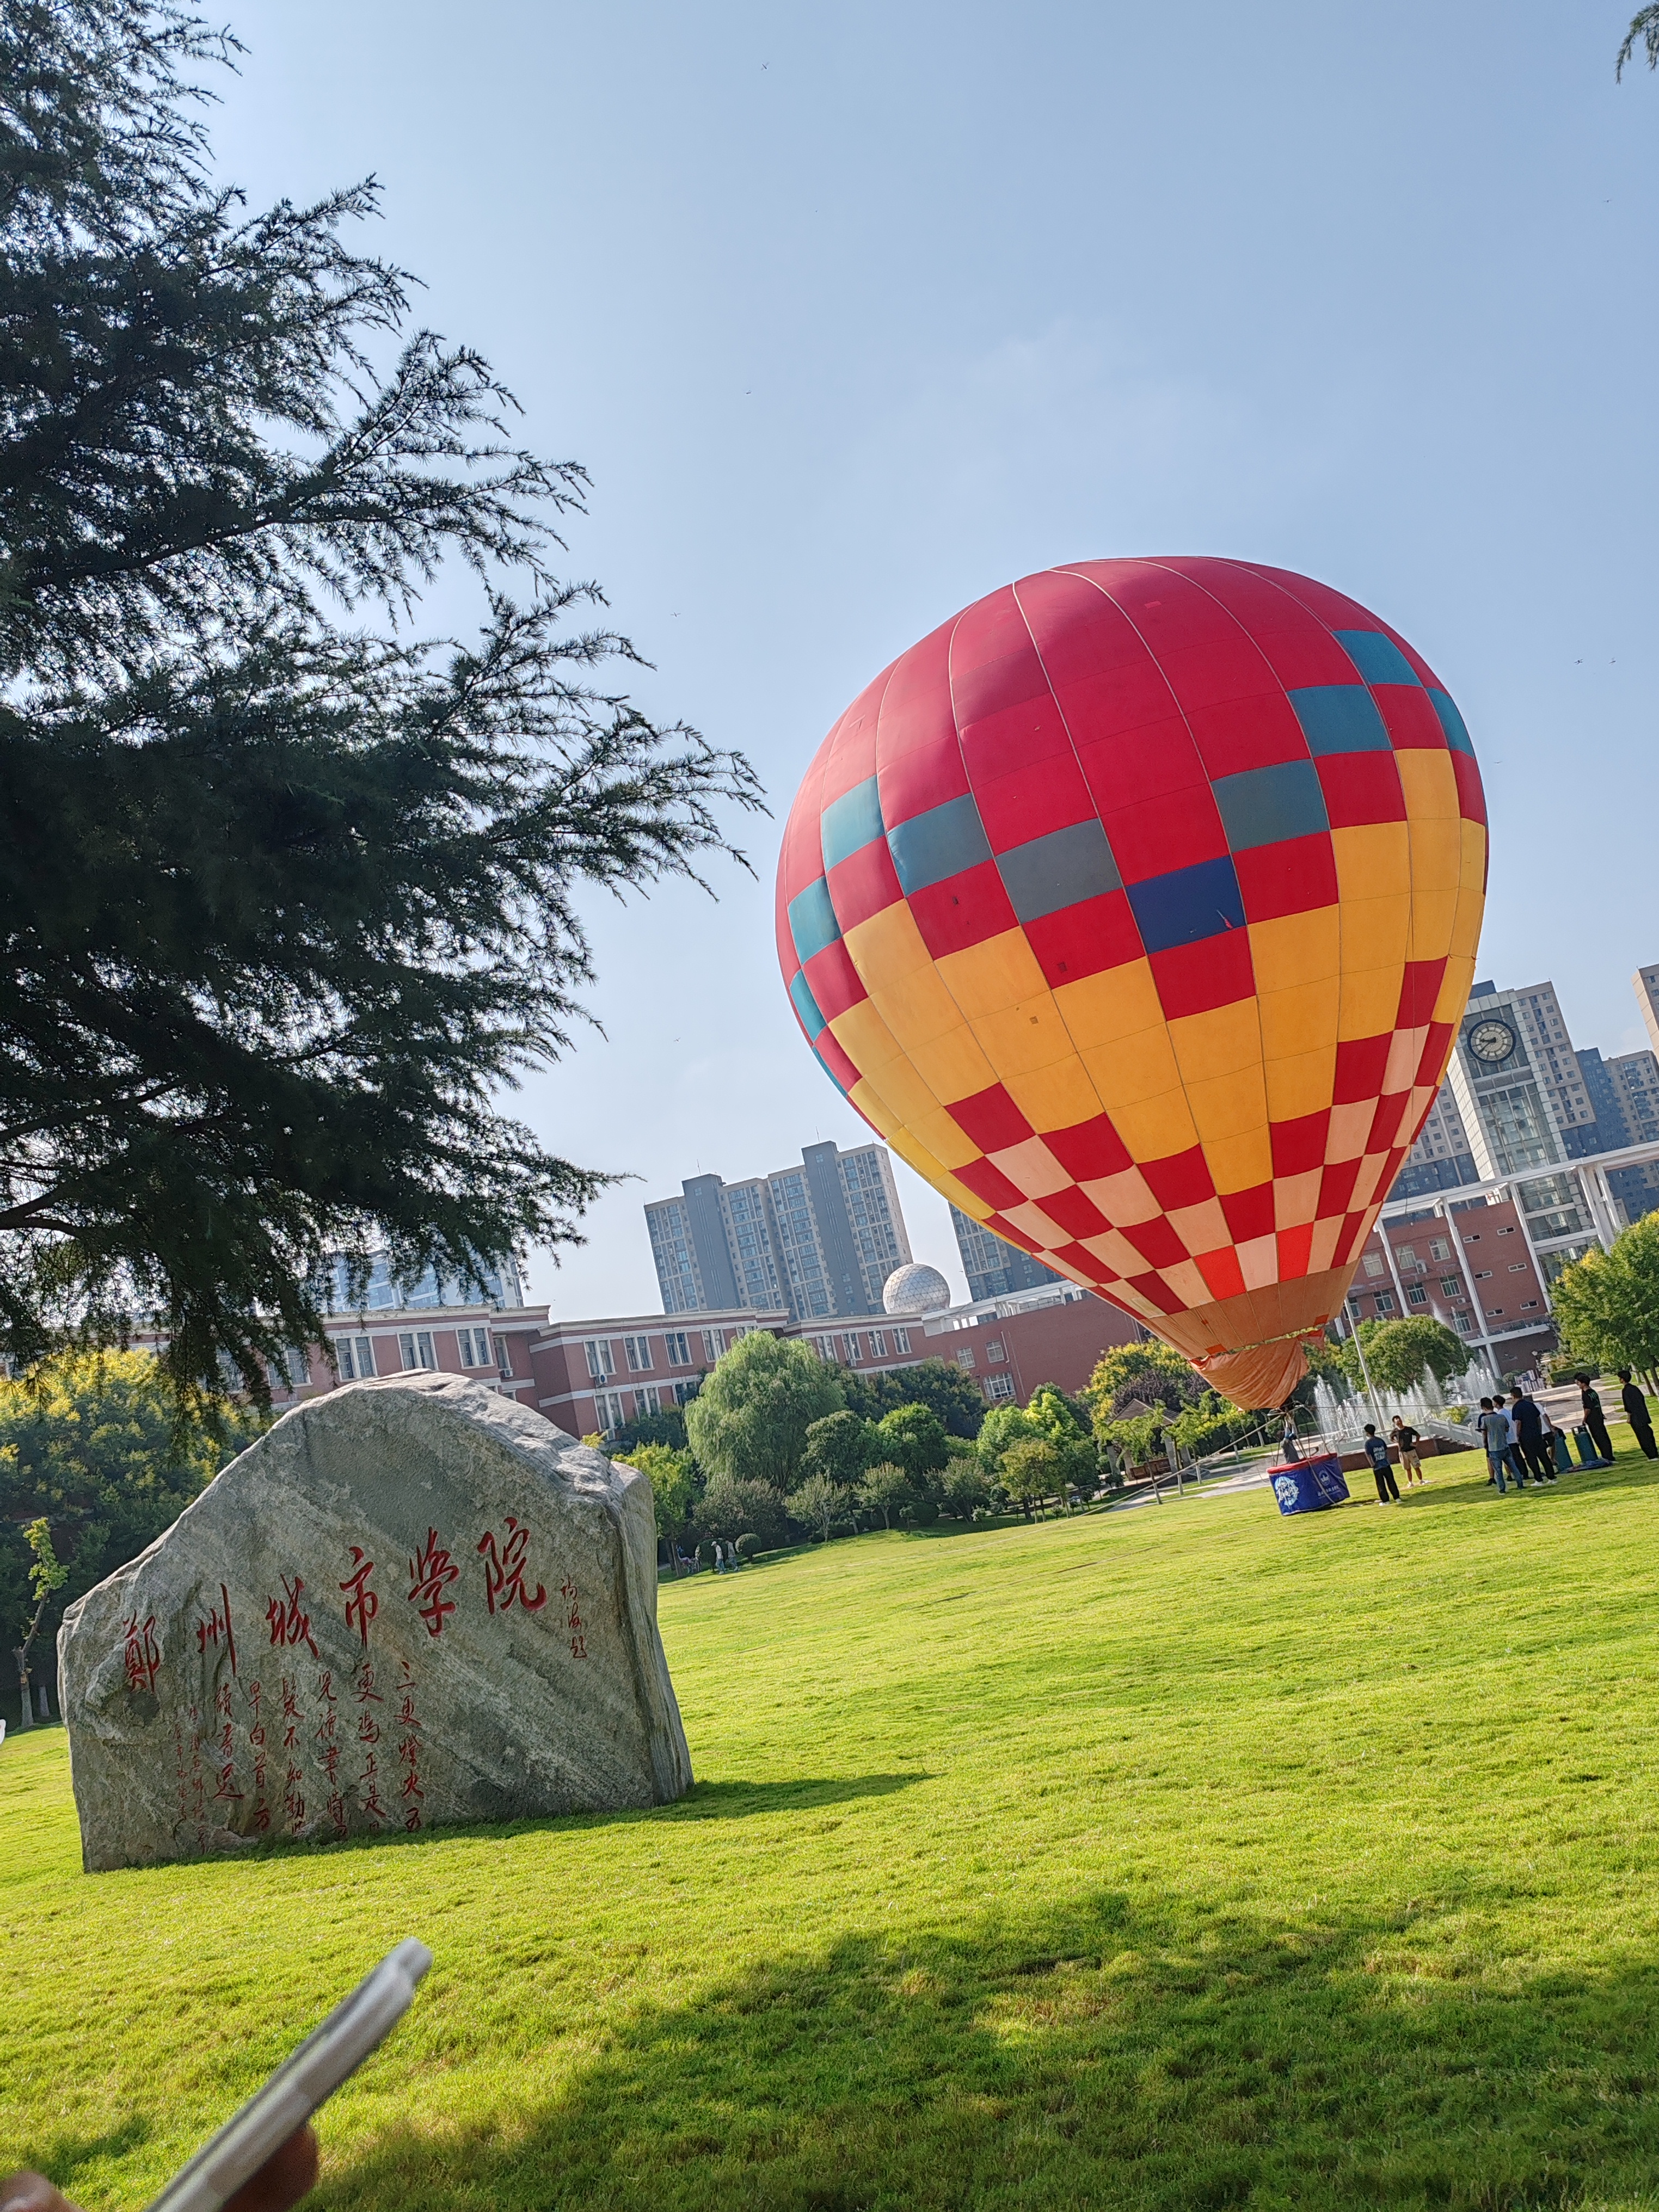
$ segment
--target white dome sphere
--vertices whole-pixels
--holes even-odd
[[[885,1281],[882,1300],[886,1313],[896,1316],[917,1316],[945,1310],[951,1301],[949,1283],[935,1267],[921,1263],[910,1263],[897,1269]]]

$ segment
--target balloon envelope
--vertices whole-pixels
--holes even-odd
[[[1304,576],[1248,562],[1182,558],[1087,562],[1032,574],[974,604],[895,660],[836,722],[804,779],[783,836],[777,895],[779,957],[800,1024],[830,1077],[890,1146],[970,1217],[1143,1321],[1244,1404],[1278,1404],[1305,1369],[1299,1344],[1340,1308],[1360,1249],[1442,1080],[1471,979],[1484,902],[1487,841],[1481,784],[1468,731],[1443,685],[1407,641],[1355,602]]]

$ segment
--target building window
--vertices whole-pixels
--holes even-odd
[[[721,1333],[716,1329],[706,1329],[701,1332],[706,1362],[712,1364],[719,1359],[723,1349]]]
[[[1472,1333],[1474,1326],[1472,1316],[1466,1311],[1457,1311],[1452,1317],[1455,1327],[1460,1334],[1468,1334]]]
[[[1397,1248],[1395,1256],[1398,1264],[1402,1267],[1415,1267],[1418,1264],[1414,1247],[1408,1245],[1403,1245]]]
[[[491,1362],[488,1330],[481,1328],[463,1328],[457,1331],[458,1353],[463,1368],[490,1365]]]
[[[1466,1245],[1480,1241],[1480,1232],[1466,1233],[1462,1241]]]
[[[1493,1271],[1490,1270],[1475,1270],[1474,1274],[1474,1280],[1489,1279]]]
[[[908,1355],[911,1348],[909,1330],[902,1328],[894,1330],[894,1342],[896,1352],[900,1355]]]
[[[1391,1291],[1380,1291],[1376,1294],[1375,1302],[1378,1316],[1394,1312],[1395,1309],[1395,1298]]]
[[[1516,1273],[1524,1273],[1528,1271],[1528,1263],[1524,1262],[1510,1263],[1507,1272]]]
[[[664,1338],[669,1366],[690,1367],[692,1363],[687,1334],[683,1332],[669,1332]]]
[[[988,1377],[984,1386],[987,1396],[992,1402],[1006,1402],[1014,1397],[1014,1383],[1011,1376],[1001,1374]]]
[[[615,1392],[597,1392],[595,1395],[596,1416],[602,1432],[621,1429],[624,1421],[622,1395]]]
[[[1352,1296],[1346,1300],[1347,1310],[1351,1318],[1356,1321],[1362,1317],[1363,1312],[1362,1302],[1359,1297]]]
[[[1489,1307],[1485,1310],[1487,1317],[1492,1318],[1502,1317],[1504,1310],[1502,1307]]]
[[[269,1364],[268,1374],[270,1387],[276,1391],[293,1391],[310,1384],[311,1376],[308,1359],[302,1351],[289,1349],[280,1364]]]
[[[886,1335],[884,1331],[871,1331],[869,1338],[871,1358],[882,1358],[887,1356]]]
[[[1515,1225],[1511,1224],[1498,1227],[1494,1233],[1498,1236],[1503,1236],[1516,1233]]]
[[[855,1364],[859,1358],[859,1340],[856,1334],[848,1334],[841,1340],[842,1349],[842,1355],[845,1364],[851,1365]]]
[[[1443,1296],[1448,1298],[1456,1298],[1464,1295],[1464,1287],[1461,1277],[1447,1276],[1440,1279],[1439,1288]]]
[[[1424,1306],[1427,1301],[1427,1291],[1425,1286],[1420,1284],[1414,1284],[1407,1287],[1407,1304],[1415,1307]]]
[[[957,1364],[964,1370],[973,1370],[975,1364],[975,1352],[971,1347],[966,1346],[960,1348],[956,1355]]]
[[[625,1355],[629,1370],[634,1373],[648,1372],[655,1364],[651,1354],[648,1337],[641,1336],[626,1336],[623,1340]]]
[[[675,1402],[682,1407],[692,1401],[697,1395],[697,1386],[694,1382],[677,1381],[672,1386]]]
[[[656,1386],[636,1387],[635,1394],[636,1418],[657,1413],[660,1409],[659,1392]]]
[[[398,1340],[403,1367],[405,1370],[435,1369],[432,1334],[428,1331],[401,1333]]]
[[[810,1340],[814,1349],[820,1359],[827,1364],[833,1362],[835,1357],[833,1339],[828,1336],[817,1335]]]
[[[1006,1355],[1004,1345],[1000,1340],[992,1340],[987,1346],[988,1361],[991,1363],[1001,1363],[1006,1361]]]
[[[584,1342],[588,1375],[591,1380],[600,1381],[610,1378],[615,1372],[614,1360],[611,1345],[609,1340],[590,1340]]]
[[[495,1339],[495,1348],[499,1371],[503,1377],[510,1379],[513,1374],[509,1342],[507,1338],[498,1334]]]
[[[1536,1310],[1539,1306],[1540,1302],[1535,1298],[1522,1300],[1522,1310]]]
[[[371,1339],[366,1336],[340,1338],[334,1340],[340,1376],[343,1380],[373,1379],[376,1372]]]
[[[1441,1262],[1447,1261],[1451,1255],[1450,1245],[1444,1237],[1437,1237],[1431,1240],[1428,1248],[1431,1260]]]
[[[1367,1253],[1364,1259],[1364,1271],[1367,1277],[1375,1279],[1383,1277],[1387,1271],[1385,1262],[1382,1256],[1375,1253]]]

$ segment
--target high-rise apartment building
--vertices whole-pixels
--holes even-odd
[[[971,1299],[977,1303],[1066,1280],[1028,1253],[994,1235],[952,1204],[950,1207],[951,1218]]]
[[[1652,1048],[1659,1054],[1659,964],[1640,968],[1632,980]]]
[[[830,1141],[804,1148],[801,1164],[729,1185],[713,1174],[688,1179],[679,1197],[648,1203],[644,1209],[665,1313],[730,1309],[786,1310],[798,1321],[881,1311],[882,1289],[889,1275],[912,1257],[888,1152],[875,1144],[843,1152]]]
[[[1595,1112],[1599,1151],[1659,1140],[1659,1059],[1650,1050],[1606,1059],[1594,1048],[1577,1054]],[[1634,1221],[1659,1207],[1659,1162],[1607,1170],[1607,1182],[1628,1220]]]

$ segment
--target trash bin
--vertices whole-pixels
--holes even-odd
[[[1573,1432],[1574,1441],[1581,1465],[1583,1468],[1602,1468],[1613,1463],[1600,1457],[1588,1427],[1581,1425],[1576,1427]]]

